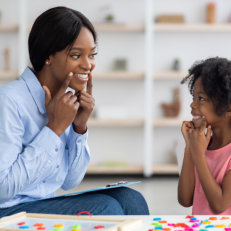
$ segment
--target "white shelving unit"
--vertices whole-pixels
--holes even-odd
[[[175,32],[216,32],[214,33],[221,32],[231,32],[231,25],[229,24],[208,24],[204,23],[196,24],[163,24],[160,23],[158,24],[153,25],[153,30],[156,32],[170,32],[168,31]]]
[[[16,41],[15,46],[16,47],[15,52],[17,56],[17,63],[11,63],[12,61],[12,48],[10,51],[10,65],[12,70],[4,70],[1,66],[0,69],[0,81],[3,85],[4,84],[9,81],[17,79],[19,74],[20,73],[24,70],[26,65],[27,65],[27,34],[26,27],[27,23],[26,18],[27,1],[25,0],[19,0],[11,3],[13,4],[12,11],[14,7],[17,9],[17,14],[12,14],[11,17],[15,16],[14,21],[16,22],[0,22],[0,36],[6,34],[11,37],[14,37],[15,41]],[[2,2],[0,8],[2,12],[3,16],[7,14],[10,14],[5,10],[4,12],[4,2]],[[1,48],[4,49],[4,44],[3,42]],[[4,60],[4,57],[2,57],[2,60]],[[8,2],[8,4],[12,4],[10,3]]]
[[[231,30],[231,24],[227,23],[230,13],[226,9],[230,8],[230,2],[226,1],[222,2],[216,1],[216,7],[217,14],[216,16],[217,24],[211,24],[205,23],[206,6],[208,2],[204,1],[198,2],[192,2],[178,1],[176,6],[173,1],[168,1],[154,0],[155,5],[153,9],[153,21],[158,14],[177,13],[183,13],[187,22],[179,24],[152,23],[152,29],[154,36],[153,42],[155,47],[150,51],[156,54],[154,59],[153,72],[154,79],[153,112],[153,148],[152,152],[153,160],[153,173],[178,173],[178,168],[172,154],[176,151],[176,143],[181,135],[180,128],[183,120],[190,119],[190,107],[191,97],[186,85],[181,87],[180,82],[187,74],[186,70],[190,68],[195,61],[214,56],[218,56],[230,58],[230,54],[226,51],[229,37],[230,40]],[[181,112],[178,118],[167,119],[162,117],[160,111],[160,107],[157,106],[165,101],[160,99],[164,96],[160,90],[165,91],[166,95],[170,96],[169,91],[177,86],[180,88],[181,98]],[[171,62],[176,58],[182,63],[181,71],[169,71],[171,68]],[[171,11],[164,7],[172,3]],[[184,147],[181,147],[183,155]]]
[[[199,22],[194,18],[183,24],[155,24],[154,19],[157,14],[166,13],[169,9],[163,7],[163,0],[137,0],[109,1],[115,8],[115,15],[122,18],[125,22],[111,23],[98,23],[96,12],[104,1],[99,0],[89,8],[89,0],[79,0],[76,7],[76,0],[60,1],[59,5],[65,5],[81,11],[93,21],[99,36],[99,63],[93,74],[94,80],[94,93],[96,100],[96,108],[98,112],[98,117],[89,119],[89,144],[93,160],[88,169],[88,174],[141,174],[148,176],[155,174],[178,174],[178,169],[176,163],[169,159],[169,150],[174,149],[172,141],[177,135],[176,130],[179,130],[186,113],[184,114],[185,107],[190,106],[183,102],[181,115],[177,118],[168,119],[163,117],[161,113],[160,104],[171,99],[171,89],[175,86],[180,86],[179,82],[187,74],[186,70],[198,59],[215,54],[226,57],[228,53],[228,49],[231,31],[231,25],[220,19],[217,24],[211,25],[204,23],[201,16]],[[18,50],[17,55],[17,62],[12,71],[5,71],[0,69],[0,82],[5,82],[17,78],[27,64],[27,43],[28,29],[36,16],[47,8],[58,5],[54,0],[49,0],[39,5],[34,1],[20,0],[11,0],[16,4],[19,17],[16,22],[7,21],[0,24],[0,35],[5,34],[16,37]],[[117,57],[126,58],[128,62],[128,71],[112,71],[111,60]],[[171,71],[170,64],[174,55],[179,56],[182,61],[181,71]],[[202,2],[190,2],[186,14],[195,14],[192,4],[205,8],[206,0]],[[169,0],[167,4],[172,4],[172,11],[182,10],[185,1],[175,4]],[[103,108],[107,113],[111,112],[111,116],[99,116],[99,111]],[[218,50],[219,46],[223,46],[227,42],[226,48]],[[227,0],[222,4],[231,5]],[[206,48],[207,44],[212,48]]]

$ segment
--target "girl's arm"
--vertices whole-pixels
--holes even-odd
[[[180,175],[178,185],[178,201],[181,205],[185,207],[190,207],[191,205],[192,207],[195,184],[194,168],[194,164],[193,164],[190,152],[189,147],[186,146],[184,155],[184,159],[181,172]]]
[[[198,173],[199,179],[207,199],[209,203],[211,209],[216,213],[220,213],[226,210],[231,204],[231,171],[228,171],[223,180],[221,185],[218,184],[212,175],[208,166],[205,156],[203,155],[200,159],[195,158],[195,165]]]
[[[194,165],[191,157],[189,145],[188,136],[189,128],[190,130],[193,126],[191,122],[183,122],[182,127],[182,133],[184,137],[186,144],[185,150],[183,163],[179,179],[178,186],[178,200],[181,205],[185,207],[187,207],[191,206],[193,202],[193,198],[195,183],[194,169]]]

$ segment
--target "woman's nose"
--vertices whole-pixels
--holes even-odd
[[[81,63],[81,67],[86,70],[90,70],[92,68],[92,64],[90,59],[88,58],[84,58]]]

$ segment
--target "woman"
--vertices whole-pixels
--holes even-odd
[[[90,155],[87,144],[87,122],[94,107],[94,99],[92,95],[92,72],[95,66],[96,44],[96,34],[92,25],[84,15],[77,11],[64,7],[55,7],[46,11],[39,16],[32,27],[29,37],[29,52],[32,68],[27,67],[19,79],[0,88],[0,116],[1,120],[0,127],[0,144],[1,148],[0,161],[0,217],[23,211],[41,213],[74,214],[83,211],[88,211],[94,215],[148,214],[148,207],[142,195],[134,190],[127,188],[119,188],[75,196],[47,199],[53,196],[55,191],[60,187],[65,190],[72,189],[80,183],[84,176],[90,159]],[[66,90],[69,86],[75,93]]]

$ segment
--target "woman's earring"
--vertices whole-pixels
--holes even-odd
[[[51,61],[47,60],[45,61],[46,65],[49,65],[51,63],[49,62]]]

